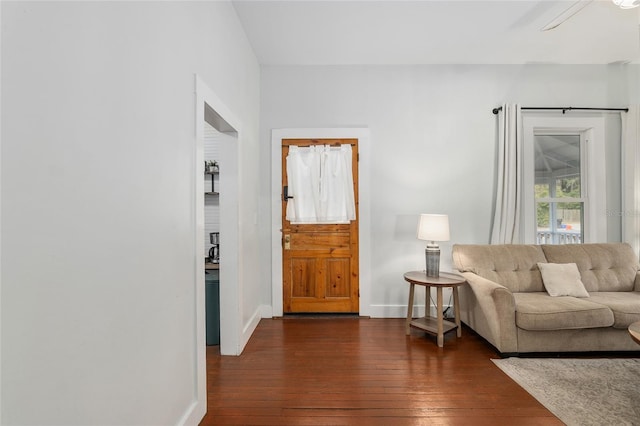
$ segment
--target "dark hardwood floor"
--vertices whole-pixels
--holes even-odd
[[[320,318],[262,319],[241,357],[220,356],[218,346],[207,347],[208,389],[208,412],[201,425],[541,425],[563,425],[558,419],[494,365],[490,359],[499,357],[489,345],[467,328],[463,329],[462,337],[456,340],[455,331],[446,335],[444,348],[438,348],[434,337],[415,329],[406,337],[403,319]]]

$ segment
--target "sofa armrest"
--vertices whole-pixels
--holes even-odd
[[[636,274],[636,275],[634,283],[634,291],[640,291],[640,272],[639,270]]]
[[[468,284],[460,287],[460,299],[462,320],[479,334],[491,343],[502,353],[518,352],[515,312],[515,303],[513,295],[509,289],[497,283],[470,272],[462,273]]]

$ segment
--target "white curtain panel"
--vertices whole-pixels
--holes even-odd
[[[287,201],[286,212],[286,219],[295,223],[313,223],[317,222],[317,212],[319,209],[319,194],[321,166],[321,150],[322,146],[314,146],[302,148],[295,146],[290,146],[286,164],[288,187],[288,195],[294,197]]]
[[[622,129],[622,156],[623,178],[623,210],[622,212],[623,240],[631,245],[635,251],[637,256],[640,252],[640,105],[630,105],[628,113],[621,113]]]
[[[288,195],[294,197],[287,202],[286,215],[287,220],[297,224],[338,223],[347,223],[356,218],[354,188],[352,170],[352,148],[348,143],[338,146],[318,146],[304,147],[290,146],[287,158],[287,177],[289,189]]]
[[[523,162],[522,124],[521,107],[517,104],[503,104],[499,117],[498,161],[497,163],[498,169],[495,210],[490,240],[491,244],[515,244],[521,242],[520,233],[520,221],[523,184],[522,168]]]
[[[320,197],[318,217],[319,221],[325,223],[345,223],[355,219],[355,199],[352,168],[352,149],[350,144],[343,144],[337,147],[333,147],[326,145],[322,157],[322,165],[320,183]]]

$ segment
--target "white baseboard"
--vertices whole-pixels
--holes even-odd
[[[406,318],[407,311],[407,307],[404,303],[403,305],[369,305],[368,310],[370,318]],[[261,318],[273,318],[273,310],[271,306],[267,305],[261,305],[252,318],[250,324],[253,324],[252,333]],[[414,312],[414,317],[424,316],[424,305],[414,305],[413,314]],[[436,311],[435,306],[430,306],[430,315],[436,317]],[[444,309],[450,308],[453,309],[452,305],[443,305]],[[245,335],[249,327],[249,324],[245,329]]]
[[[251,318],[245,326],[241,335],[240,350],[239,352],[241,353],[251,337],[257,326],[259,322],[262,318],[270,318],[272,310],[271,306],[265,305],[260,305],[255,311]]]
[[[271,306],[269,305],[261,305],[260,308],[261,314],[261,318],[272,318],[273,316],[273,310]]]
[[[204,417],[206,413],[206,397],[204,404],[200,402],[193,402],[187,409],[182,417],[177,424],[179,426],[185,426],[198,425]]]

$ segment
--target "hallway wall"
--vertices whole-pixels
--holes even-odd
[[[124,425],[197,423],[206,408],[206,395],[196,395],[196,380],[206,380],[205,371],[196,371],[196,340],[195,327],[194,180],[198,174],[194,160],[195,134],[194,74],[198,74],[243,124],[244,134],[240,151],[240,234],[243,241],[239,274],[248,294],[257,292],[254,218],[257,200],[257,144],[259,105],[259,66],[230,2],[2,2],[2,7],[2,160],[1,376],[2,384],[0,424]],[[259,303],[249,298],[240,309],[256,312]]]

